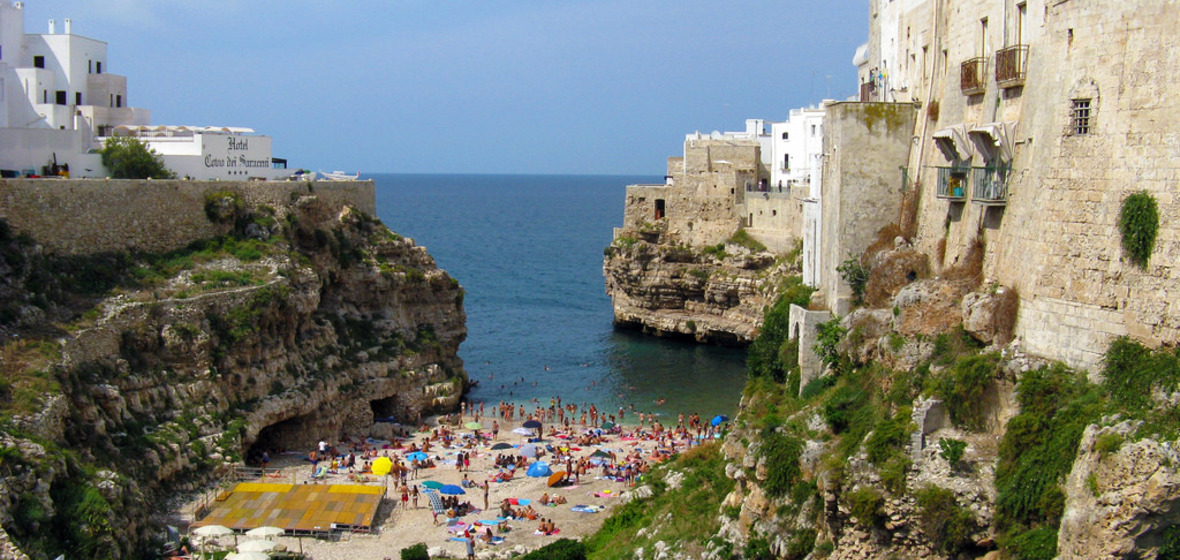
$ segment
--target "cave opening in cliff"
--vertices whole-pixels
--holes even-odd
[[[244,456],[248,463],[261,457],[263,451],[267,452],[272,456],[288,451],[310,451],[315,449],[317,442],[325,436],[321,432],[322,423],[312,414],[291,418],[263,428],[255,440],[246,451]]]
[[[373,422],[399,422],[407,425],[411,419],[405,417],[408,413],[406,407],[399,402],[397,396],[394,396],[386,398],[369,401],[373,416]]]

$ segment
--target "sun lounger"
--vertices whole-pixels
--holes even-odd
[[[570,508],[572,512],[585,513],[597,513],[603,509],[603,506],[591,505],[576,505]]]

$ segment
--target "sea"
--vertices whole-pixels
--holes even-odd
[[[621,226],[626,184],[663,182],[663,177],[600,175],[497,175],[375,174],[361,178],[375,180],[378,217],[392,230],[426,247],[439,266],[459,281],[466,293],[464,303],[468,321],[468,335],[459,352],[471,381],[478,382],[467,398],[490,407],[502,401],[527,405],[560,397],[564,403],[593,404],[609,414],[625,409],[624,423],[634,423],[638,412],[668,416],[697,413],[704,418],[735,413],[745,381],[745,351],[660,338],[613,327],[611,299],[606,295],[602,269],[604,248],[612,242],[612,228]]]

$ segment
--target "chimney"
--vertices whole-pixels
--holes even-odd
[[[64,21],[64,33],[69,36],[72,32],[72,23],[70,18],[66,18]]]
[[[48,22],[48,34],[52,35],[56,33],[56,24],[55,20],[51,19]]]

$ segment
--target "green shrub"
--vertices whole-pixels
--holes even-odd
[[[817,341],[814,349],[824,362],[825,364],[834,366],[839,363],[841,357],[837,346],[847,332],[847,330],[840,325],[839,317],[833,317],[832,319],[824,323],[817,325]]]
[[[792,532],[790,537],[781,553],[782,560],[802,560],[808,556],[815,547],[816,531],[811,529],[801,529]]]
[[[878,469],[882,484],[888,491],[895,495],[899,495],[905,492],[907,476],[907,472],[911,465],[911,460],[904,454],[900,453],[896,453],[889,459]]]
[[[802,388],[799,394],[801,400],[809,400],[822,394],[835,385],[837,380],[834,376],[826,376],[813,379],[806,385]]]
[[[1103,457],[1119,450],[1123,443],[1123,438],[1121,434],[1114,432],[1108,432],[1097,437],[1093,446],[1094,451],[1096,451]]]
[[[868,487],[862,487],[848,495],[850,514],[856,519],[857,524],[863,527],[877,527],[885,520],[884,503],[884,497],[875,489]]]
[[[702,251],[704,254],[712,256],[720,260],[723,260],[728,257],[724,242],[719,244],[705,247]]]
[[[852,304],[858,306],[863,304],[863,299],[867,282],[871,273],[871,269],[863,265],[859,257],[851,256],[837,267],[837,271],[841,277],[849,286],[852,292],[853,298]]]
[[[1000,356],[992,354],[970,356],[957,361],[936,384],[936,394],[944,401],[952,420],[956,425],[974,429],[980,429],[983,423],[982,410],[984,392],[994,379]]]
[[[922,530],[935,548],[945,554],[953,556],[972,544],[970,537],[974,524],[974,520],[968,511],[958,504],[953,492],[937,486],[930,486],[918,491],[916,496]]]
[[[587,556],[587,546],[581,542],[567,538],[563,538],[531,552],[521,557],[520,560],[586,560]]]
[[[710,277],[710,272],[707,270],[699,268],[693,268],[688,271],[688,275],[701,281],[707,281]]]
[[[952,467],[959,463],[968,444],[964,441],[948,438],[941,438],[939,442],[940,448],[940,454]]]
[[[1000,444],[996,476],[996,525],[1002,532],[1017,528],[1057,527],[1064,507],[1064,495],[1060,486],[1072,466],[1084,428],[1102,415],[1102,408],[1097,393],[1085,377],[1060,365],[1025,372],[1016,390],[1021,412],[1010,420]]]
[[[739,229],[727,240],[727,243],[741,246],[755,252],[767,252],[766,246],[751,237],[745,229]]]
[[[787,495],[801,479],[802,475],[799,460],[803,450],[803,442],[799,438],[785,435],[776,431],[769,434],[764,435],[761,450],[767,469],[767,478],[763,484],[763,488],[767,495],[775,498]]]
[[[101,152],[101,161],[113,178],[126,179],[168,179],[176,175],[166,167],[161,156],[139,139],[131,137],[107,137]]]
[[[1015,560],[1053,560],[1057,555],[1058,532],[1056,527],[1043,527],[1022,532],[1004,540],[1007,550]]]
[[[877,424],[865,445],[869,461],[879,467],[895,454],[899,453],[908,441],[914,426],[910,417],[912,411],[907,407],[901,407],[893,417]]]
[[[427,546],[425,543],[417,543],[417,544],[401,549],[400,554],[401,560],[429,560],[429,556]]]
[[[1180,525],[1171,525],[1163,530],[1161,540],[1162,541],[1157,554],[1157,560],[1180,560]]]
[[[1140,267],[1146,269],[1155,244],[1159,223],[1159,218],[1157,204],[1153,196],[1146,191],[1139,191],[1128,196],[1124,200],[1120,212],[1118,224],[1122,239],[1123,248],[1129,260]]]
[[[840,434],[848,430],[854,422],[855,416],[863,406],[867,403],[869,395],[864,388],[845,384],[839,386],[828,398],[822,407],[821,415],[835,435]]]

